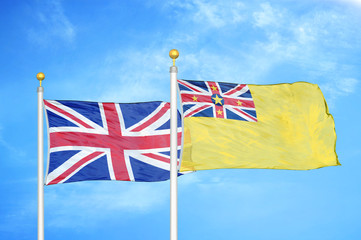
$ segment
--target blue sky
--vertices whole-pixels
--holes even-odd
[[[336,149],[342,166],[308,171],[266,170],[222,170],[202,171],[179,178],[179,239],[268,239],[303,239],[361,239],[361,184],[359,172],[361,168],[360,120],[361,88],[361,0],[253,1],[226,0],[222,1],[191,0],[151,1],[31,1],[16,1],[0,2],[0,60],[1,70],[0,105],[2,112],[0,116],[0,239],[37,239],[37,137],[36,72],[43,71],[47,77],[43,83],[46,99],[64,99],[125,102],[169,100],[169,67],[172,63],[167,52],[175,47],[181,52],[178,60],[179,78],[255,84],[267,84],[302,81],[319,84],[334,117],[338,136]],[[169,239],[169,181],[156,183],[100,182],[86,182],[45,187],[45,238],[50,239]]]

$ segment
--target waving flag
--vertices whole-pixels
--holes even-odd
[[[313,84],[302,82],[291,84],[263,85],[252,85],[180,80],[178,82],[183,107],[184,127],[184,141],[181,171],[190,171],[223,168],[257,168],[303,170],[312,169],[328,166],[340,165],[335,151],[336,137],[334,121],[328,110],[325,100],[318,86]]]
[[[170,161],[170,104],[165,102],[153,102],[122,104],[116,103],[106,103],[75,101],[64,101],[44,100],[48,123],[49,145],[49,162],[46,180],[46,185],[88,180],[111,180],[134,181],[160,181],[169,179]],[[179,145],[181,137],[181,129],[179,126],[178,131]]]

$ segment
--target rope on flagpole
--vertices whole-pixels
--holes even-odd
[[[175,49],[173,49],[169,52],[169,56],[173,59],[173,66],[170,67],[170,75],[171,87],[170,96],[171,94],[170,103],[170,110],[171,114],[170,119],[170,172],[170,240],[177,240],[178,236],[178,228],[177,189],[177,179],[178,175],[177,162],[177,145],[178,147],[177,138],[177,75],[178,69],[175,65],[175,59],[179,56],[179,52]]]
[[[44,151],[43,147],[44,143],[43,134],[43,94],[44,90],[42,86],[42,81],[46,78],[43,72],[39,72],[36,76],[40,83],[39,87],[37,88],[38,104],[38,240],[44,240],[44,164]]]

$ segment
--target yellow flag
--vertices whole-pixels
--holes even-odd
[[[304,82],[299,82],[291,84],[263,85],[242,85],[248,87],[253,100],[257,121],[250,121],[227,119],[227,107],[225,91],[231,92],[219,83],[214,84],[214,89],[208,81],[193,85],[196,81],[179,80],[180,91],[182,98],[183,108],[197,109],[193,106],[201,106],[199,99],[206,101],[206,91],[209,91],[209,96],[215,99],[213,111],[213,117],[197,117],[197,113],[184,118],[184,141],[181,171],[188,171],[227,168],[252,168],[275,169],[304,170],[313,169],[329,166],[340,165],[335,149],[336,141],[335,127],[333,117],[329,114],[327,105],[322,93],[317,85]],[[216,118],[217,114],[222,112],[222,106],[224,111],[224,118]],[[183,93],[187,93],[190,102],[185,102]],[[210,110],[212,102],[208,101],[208,105]],[[216,110],[216,100],[220,107]],[[209,89],[201,89],[202,85]],[[218,91],[215,96],[213,89]],[[240,102],[238,107],[243,107]],[[194,97],[190,93],[194,91]]]

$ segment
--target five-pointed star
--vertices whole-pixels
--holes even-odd
[[[197,97],[195,96],[192,97],[193,101],[197,101]]]
[[[237,103],[240,107],[243,103],[242,102],[238,100]]]
[[[211,98],[215,100],[215,104],[216,104],[220,103],[218,104],[223,105],[222,102],[223,99],[218,97],[218,95],[215,96],[217,97]]]
[[[217,112],[218,115],[222,115],[223,111],[219,110]]]
[[[214,91],[218,90],[216,86],[212,85],[211,87],[213,91]]]

